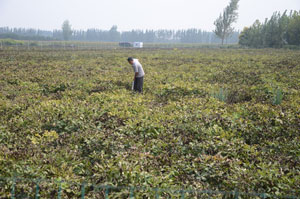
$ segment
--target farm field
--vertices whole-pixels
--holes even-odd
[[[266,193],[278,196],[287,195],[300,196],[300,51],[265,49],[258,50],[246,49],[152,49],[52,50],[0,50],[0,169],[1,177],[11,177],[15,175],[26,178],[63,179],[80,183],[85,181],[116,186],[138,186],[180,189],[215,190]],[[126,60],[130,56],[138,58],[143,65],[146,74],[143,95],[131,93],[133,70]],[[16,193],[21,198],[31,198],[35,190],[34,183],[17,184]],[[80,187],[64,184],[62,198],[78,198],[80,194]],[[10,193],[10,184],[0,179],[0,198],[8,198]],[[41,198],[55,198],[56,193],[45,187],[54,185],[42,184],[40,190]],[[111,198],[128,198],[127,191],[111,193]],[[86,189],[87,198],[102,198],[104,193],[93,194],[91,189]],[[137,193],[136,198],[154,198],[153,192]],[[179,195],[166,194],[160,198],[175,198]],[[197,198],[191,195],[187,198]]]

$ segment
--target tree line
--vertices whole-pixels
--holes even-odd
[[[151,43],[191,43],[214,44],[221,43],[221,39],[216,36],[214,32],[206,31],[199,29],[173,30],[162,29],[160,30],[142,30],[120,31],[117,28],[117,26],[112,26],[111,29],[107,30],[98,29],[76,30],[71,29],[69,22],[64,22],[62,29],[58,30],[49,31],[33,29],[19,28],[0,27],[0,38],[8,38],[24,40],[63,40],[86,41],[116,42],[133,42],[135,41]],[[239,32],[235,31],[232,35],[225,40],[225,43],[238,43]]]
[[[263,23],[258,20],[256,20],[254,24],[250,27],[246,27],[241,33],[239,39],[239,44],[241,45],[258,48],[269,47],[282,47],[286,45],[300,45],[300,11],[290,11],[289,15],[286,10],[282,15],[280,12],[275,12],[270,19],[266,19]]]

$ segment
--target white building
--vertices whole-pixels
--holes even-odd
[[[134,48],[143,48],[143,42],[134,42],[133,45]]]

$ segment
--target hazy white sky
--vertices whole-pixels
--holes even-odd
[[[67,18],[71,23],[73,28],[78,29],[97,28],[104,29],[108,29],[113,25],[117,25],[119,30],[144,29],[175,29],[198,28],[206,30],[212,30],[214,21],[223,9],[229,2],[229,0],[0,0],[0,26],[35,28],[49,30],[56,29],[60,29],[63,21]],[[256,19],[262,20],[271,16],[274,11],[295,10],[300,10],[300,0],[240,0],[240,5],[239,10],[240,16],[237,24],[235,25],[236,29],[241,29],[245,26],[251,25]]]

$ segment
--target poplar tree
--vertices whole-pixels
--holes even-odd
[[[224,44],[224,40],[228,38],[234,31],[234,28],[231,26],[237,21],[238,17],[238,14],[237,9],[238,11],[238,6],[239,0],[231,0],[229,5],[227,6],[216,20],[214,23],[215,27],[214,33],[222,40],[222,45]]]
[[[71,25],[69,21],[67,20],[66,19],[63,23],[62,27],[63,37],[65,41],[69,40],[72,35]]]

